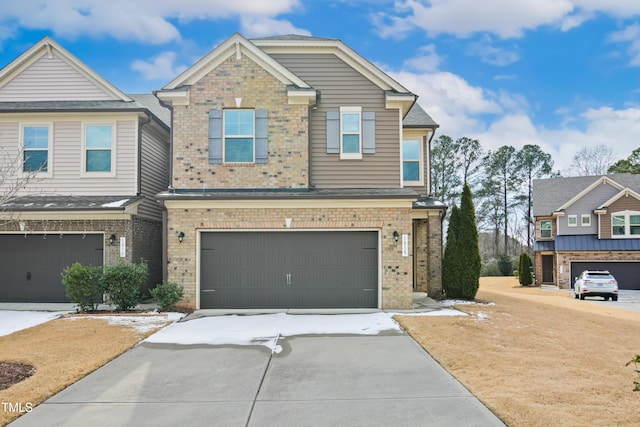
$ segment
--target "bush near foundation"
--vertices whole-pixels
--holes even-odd
[[[135,307],[140,302],[142,295],[142,288],[146,281],[148,276],[148,267],[146,263],[136,264],[130,264],[120,263],[120,264],[109,266],[105,266],[102,276],[102,284],[104,292],[108,294],[112,302],[116,305],[116,309],[125,311]]]
[[[101,300],[102,288],[101,281],[102,271],[102,267],[83,265],[77,262],[67,267],[62,271],[62,282],[66,288],[66,294],[72,302],[78,305],[79,310],[84,311],[93,310],[97,309],[97,301]]]
[[[167,310],[172,307],[184,297],[184,290],[182,286],[172,282],[163,281],[163,282],[150,291],[151,295],[155,299],[161,310]]]

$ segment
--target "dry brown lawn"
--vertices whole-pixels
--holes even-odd
[[[0,391],[0,402],[15,404],[20,403],[24,409],[28,404],[33,407],[115,358],[161,327],[142,333],[131,327],[119,325],[110,325],[107,321],[97,318],[61,318],[5,336],[0,337],[0,361],[17,362],[32,365],[37,369],[34,375],[19,383]],[[22,414],[6,410],[0,405],[0,426],[4,426]]]
[[[633,381],[638,379],[632,366],[624,366],[634,355],[640,353],[640,313],[605,307],[574,299],[565,291],[549,291],[538,288],[523,288],[512,278],[482,278],[477,298],[496,303],[492,305],[462,305],[457,308],[471,315],[454,317],[412,316],[398,317],[399,322],[422,347],[509,426],[640,426],[640,392],[633,392]]]

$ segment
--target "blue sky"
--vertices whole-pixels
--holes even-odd
[[[146,93],[159,88],[236,31],[249,38],[293,33],[321,37],[338,38],[419,95],[419,102],[441,126],[439,133],[456,137],[465,136],[479,139],[485,150],[511,145],[519,149],[525,144],[538,144],[554,158],[555,169],[566,170],[578,149],[605,144],[613,149],[615,159],[626,158],[640,143],[640,2],[626,0],[338,0],[3,0],[0,12],[0,66],[4,66],[47,34],[94,70],[126,93]]]

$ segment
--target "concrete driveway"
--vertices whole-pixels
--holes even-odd
[[[187,345],[143,343],[61,392],[12,423],[12,427],[42,425],[53,426],[198,426],[209,425],[232,426],[273,426],[277,425],[312,426],[340,425],[357,426],[461,426],[500,426],[505,425],[441,367],[409,337],[401,332],[392,331],[374,335],[312,335],[277,338],[278,353],[264,346],[210,345]]]

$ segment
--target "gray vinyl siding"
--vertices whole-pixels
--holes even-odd
[[[385,109],[385,92],[333,54],[275,54],[271,56],[320,92],[319,104],[311,112],[311,183],[318,188],[400,188],[400,122],[399,111]],[[376,136],[375,154],[364,154],[362,160],[340,160],[340,154],[326,154],[326,111],[339,111],[340,106],[361,106],[363,112],[371,111],[375,112],[376,122],[375,128]]]
[[[169,185],[168,162],[169,154],[168,133],[163,130],[158,130],[155,126],[145,125],[142,132],[141,171],[141,194],[146,196],[145,200],[139,207],[138,212],[140,216],[156,220],[162,220],[162,212],[160,206],[154,199],[155,195],[162,191],[166,191]]]
[[[593,211],[620,191],[608,184],[598,185],[598,186],[565,209],[564,215],[558,222],[558,235],[573,235],[598,234],[598,218]],[[590,213],[591,219],[591,225],[587,227],[581,225],[581,215]],[[568,227],[568,217],[576,214],[578,223],[576,227]]]
[[[53,139],[49,148],[51,162],[49,166],[50,176],[45,177],[34,180],[20,195],[28,194],[93,196],[108,195],[137,195],[137,120],[124,120],[116,122],[116,174],[112,177],[94,177],[82,175],[82,157],[83,153],[82,140],[83,125],[79,119],[72,121],[49,121],[52,125]],[[0,122],[0,143],[10,156],[15,156],[19,149],[20,133],[20,122]],[[15,171],[20,175],[21,169]],[[48,122],[44,120],[37,123]]]
[[[46,54],[22,72],[0,89],[0,101],[44,101],[67,100],[107,100],[114,99],[99,87],[55,54],[50,59]]]

